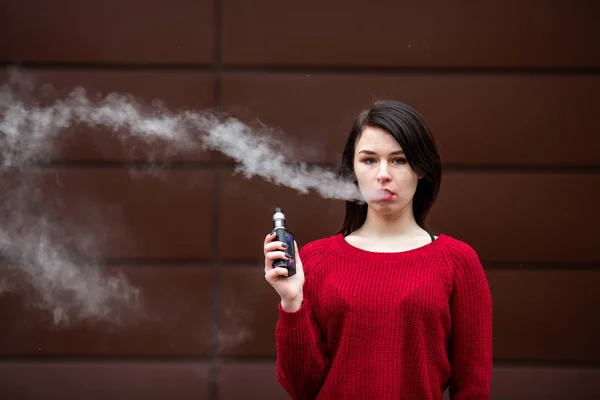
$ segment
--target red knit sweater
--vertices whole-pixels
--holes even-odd
[[[449,385],[451,399],[489,399],[492,364],[492,318],[489,286],[478,256],[470,246],[443,233],[435,241],[416,249],[395,253],[374,253],[351,246],[341,234],[310,242],[299,251],[305,274],[302,308],[295,312],[285,312],[279,304],[279,318],[276,329],[277,375],[279,382],[293,399],[315,399],[384,400],[388,399],[441,400],[445,390]]]

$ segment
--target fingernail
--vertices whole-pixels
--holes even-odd
[[[282,243],[282,247],[285,248],[289,247],[288,246],[286,243]]]

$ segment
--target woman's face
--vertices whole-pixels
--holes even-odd
[[[354,170],[361,193],[370,207],[386,214],[391,214],[399,211],[412,204],[412,200],[415,193],[419,177],[413,170],[408,163],[400,145],[391,134],[380,128],[367,126],[359,136],[354,153]]]

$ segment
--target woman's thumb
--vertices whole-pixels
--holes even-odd
[[[302,268],[302,265],[299,254],[298,246],[295,240],[294,241],[295,259],[296,266]]]

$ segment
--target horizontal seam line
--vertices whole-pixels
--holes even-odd
[[[330,75],[337,74],[341,75],[346,74],[366,75],[371,74],[412,74],[416,73],[427,74],[486,74],[509,75],[515,74],[532,75],[593,75],[600,74],[600,66],[483,66],[463,65],[465,66],[431,65],[405,66],[368,66],[346,65],[334,63],[317,65],[313,64],[300,64],[290,65],[273,62],[265,64],[235,63],[231,62],[220,65],[219,73],[272,73],[276,74],[295,73],[306,73]],[[87,70],[122,70],[165,71],[195,71],[215,74],[215,61],[199,62],[148,62],[144,63],[112,62],[53,62],[19,61],[1,60],[0,65],[5,68],[40,69],[59,69],[66,70],[70,69]]]
[[[238,164],[232,161],[226,161],[225,163],[213,162],[131,162],[109,161],[60,161],[62,162],[29,163],[12,166],[0,166],[0,172],[13,170],[26,171],[50,169],[126,169],[155,171],[184,170],[222,170],[227,171],[236,169]],[[524,166],[520,165],[484,165],[478,164],[468,165],[442,164],[442,172],[474,172],[529,173],[600,173],[600,165],[580,165],[576,166],[564,165],[545,166],[541,165]],[[309,166],[336,169],[338,164],[320,162],[290,161],[291,166],[301,163]]]
[[[35,362],[52,364],[69,363],[94,363],[103,364],[112,363],[116,364],[125,363],[162,363],[166,364],[175,363],[205,363],[209,365],[211,361],[211,356],[164,356],[148,355],[132,356],[100,355],[94,356],[50,355],[46,356],[10,355],[0,355],[0,363],[31,363]],[[501,359],[492,361],[494,367],[509,368],[518,368],[527,367],[541,369],[572,368],[591,369],[600,369],[600,361],[545,360],[539,359]],[[229,364],[234,363],[243,364],[266,363],[270,364],[276,361],[276,356],[221,356],[222,364]]]

